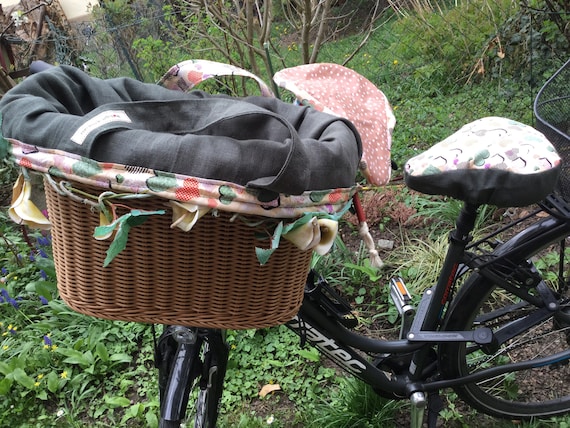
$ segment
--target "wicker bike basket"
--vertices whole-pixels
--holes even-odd
[[[103,264],[110,242],[93,239],[94,228],[99,225],[99,213],[90,206],[57,192],[52,186],[45,183],[46,198],[52,229],[53,250],[60,295],[71,308],[81,313],[106,319],[227,329],[259,328],[282,324],[295,316],[301,304],[311,256],[311,251],[301,251],[287,240],[281,240],[280,246],[265,265],[261,266],[255,254],[255,247],[266,245],[267,240],[259,241],[259,234],[267,235],[272,220],[266,218],[252,226],[241,221],[231,221],[234,214],[220,211],[218,216],[205,214],[189,232],[170,228],[172,218],[167,200],[156,197],[128,200],[129,208],[149,211],[167,209],[166,215],[153,215],[144,223],[130,230],[126,248],[105,268]],[[94,194],[100,194],[101,190],[73,182],[73,187]]]
[[[570,59],[546,82],[539,92],[535,100],[534,110],[537,123],[536,128],[544,134],[555,147],[562,160],[562,169],[557,187],[558,191],[567,202],[570,202],[570,91],[568,85],[570,81]]]

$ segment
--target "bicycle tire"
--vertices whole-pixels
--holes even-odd
[[[570,365],[567,360],[558,364],[499,375],[491,379],[468,384],[454,388],[460,398],[475,409],[498,418],[517,419],[545,418],[570,412]],[[461,377],[472,373],[478,369],[550,355],[568,349],[570,340],[570,323],[565,321],[562,325],[554,316],[550,317],[493,349],[466,343],[448,343],[440,345],[440,365],[442,373],[445,378]],[[454,300],[444,328],[451,331],[461,331],[484,326],[490,327],[495,331],[500,327],[508,324],[527,315],[535,309],[522,303],[520,298],[477,273],[473,273],[466,281]],[[570,307],[570,298],[567,293],[560,296],[561,307]]]

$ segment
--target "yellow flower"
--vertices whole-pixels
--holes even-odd
[[[16,327],[11,324],[7,327],[7,331],[4,332],[3,331],[2,336],[7,336],[9,334],[15,334],[17,329],[17,327]]]
[[[35,387],[39,387],[40,386],[40,382],[35,382],[34,385]]]
[[[4,345],[3,344],[2,349],[5,350],[9,349],[9,346],[8,345]]]
[[[398,60],[394,60],[393,63],[394,65],[398,65]]]
[[[39,380],[43,379],[44,375],[42,374],[38,374],[37,379]]]
[[[59,347],[56,345],[52,345],[51,348],[52,351],[54,351]]]
[[[67,379],[68,375],[67,371],[63,371],[60,375],[61,378],[63,379]]]

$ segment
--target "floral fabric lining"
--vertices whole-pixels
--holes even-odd
[[[275,218],[296,218],[308,212],[316,212],[326,214],[333,214],[339,211],[346,205],[357,190],[358,187],[333,189],[320,191],[308,191],[300,195],[291,196],[282,194],[272,201],[262,202],[257,197],[257,192],[233,183],[187,176],[142,168],[110,163],[101,163],[66,152],[28,145],[18,140],[8,139],[15,162],[22,167],[53,176],[98,187],[105,191],[110,190],[118,192],[150,194],[170,200],[193,204],[210,209],[216,209],[249,215],[256,215]]]
[[[269,97],[274,97],[273,93],[265,83],[264,81],[254,74],[232,65],[205,60],[187,60],[173,66],[168,71],[161,79],[158,83],[163,86],[169,89],[183,91],[189,91],[201,82],[210,78],[218,76],[231,76],[236,75],[250,78],[255,80],[258,84],[262,96]]]

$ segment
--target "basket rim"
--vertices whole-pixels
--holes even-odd
[[[60,179],[121,193],[142,194],[150,194],[164,199],[203,206],[236,213],[255,214],[265,217],[282,218],[295,218],[309,212],[313,212],[333,215],[342,209],[363,186],[356,183],[352,187],[305,191],[299,195],[276,194],[267,199],[267,193],[229,182],[188,176],[133,166],[100,162],[59,150],[32,146],[16,139],[9,139],[12,161],[20,166],[56,179]]]

